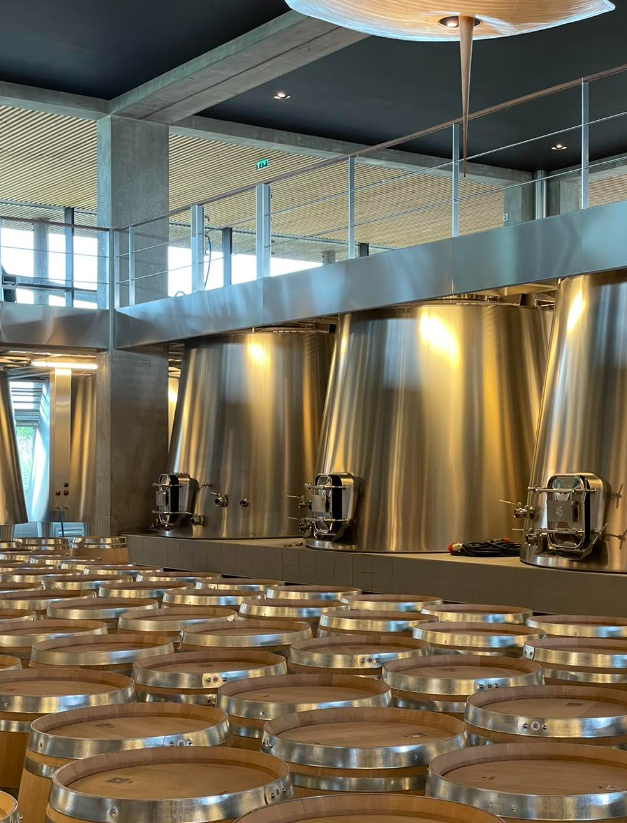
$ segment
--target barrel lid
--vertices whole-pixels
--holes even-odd
[[[320,624],[321,629],[332,631],[395,633],[410,633],[414,625],[421,621],[427,622],[431,620],[420,612],[381,610],[373,610],[351,609],[344,603],[338,607],[329,608],[321,615]]]
[[[472,747],[436,757],[430,764],[427,791],[429,795],[487,808],[496,815],[521,819],[546,820],[597,820],[624,817],[627,813],[627,752],[605,746],[542,742],[531,742]]]
[[[110,672],[63,667],[53,667],[41,669],[25,669],[0,672],[0,700],[3,712],[18,713],[37,713],[42,714],[61,711],[82,706],[99,705],[111,703],[126,703],[134,699],[134,684],[130,678]]]
[[[241,650],[237,649],[221,650],[208,649],[200,652],[191,652],[169,653],[140,660],[133,666],[133,677],[136,683],[146,686],[161,687],[175,689],[215,689],[233,680],[283,674],[288,671],[284,656],[256,650]]]
[[[395,794],[356,793],[348,794],[334,793],[333,795],[317,796],[284,802],[277,808],[260,808],[245,815],[238,823],[341,823],[405,823],[501,823],[500,819],[481,809],[427,797]]]
[[[20,562],[24,564],[28,564],[30,556],[30,552],[21,549],[17,550],[0,551],[0,559],[2,560],[14,562]]]
[[[56,570],[49,566],[28,566],[21,569],[13,569],[10,571],[0,573],[0,586],[6,583],[37,583],[42,582],[45,586],[49,580],[62,575],[66,572],[60,570]]]
[[[288,675],[239,680],[221,687],[218,693],[217,705],[230,715],[260,719],[271,719],[282,714],[320,709],[370,705],[387,706],[390,700],[390,687],[375,679],[352,675],[320,673],[316,674]]]
[[[431,694],[454,695],[467,695],[486,689],[501,689],[508,685],[527,685],[540,684],[542,680],[542,665],[525,659],[500,656],[456,655],[439,655],[418,659],[402,659],[386,663],[383,669],[382,680],[392,688],[402,691]]]
[[[124,536],[76,536],[72,538],[72,544],[75,546],[88,545],[111,546],[123,546],[127,544],[126,537]]]
[[[609,616],[557,614],[553,615],[533,616],[527,620],[527,625],[542,630],[548,635],[584,637],[616,638],[620,637],[627,638],[627,618]]]
[[[513,606],[492,605],[469,603],[461,603],[457,604],[449,603],[440,603],[438,604],[425,604],[422,609],[423,613],[441,621],[460,622],[469,622],[508,623],[524,624],[534,613],[528,608]]]
[[[288,645],[300,640],[306,640],[312,637],[312,629],[308,623],[292,620],[267,619],[263,620],[248,619],[244,620],[221,620],[195,626],[190,626],[183,629],[182,638],[182,644],[189,645],[215,647],[221,648],[228,647],[257,647],[281,645]]]
[[[194,584],[198,581],[216,580],[221,578],[221,574],[210,572],[178,571],[159,572],[141,571],[136,576],[137,582],[163,582],[172,581],[176,582],[181,581]]]
[[[95,574],[67,573],[52,575],[46,575],[44,579],[46,587],[52,590],[77,590],[92,589],[96,591],[103,585],[107,585],[112,578],[107,576]],[[122,576],[113,578],[113,581],[123,582],[124,580],[128,580],[128,576]]]
[[[349,707],[300,712],[276,717],[265,724],[261,749],[287,762],[311,766],[327,766],[334,769],[382,769],[405,768],[428,764],[433,757],[465,745],[466,737],[464,722],[448,715],[411,709],[383,707]]]
[[[18,811],[18,807],[16,799],[7,792],[0,792],[0,819],[5,823],[19,823],[22,818]]]
[[[294,584],[292,585],[283,584],[268,586],[266,590],[267,597],[287,600],[291,599],[302,600],[315,599],[333,601],[339,601],[346,597],[362,594],[362,590],[357,588],[309,584]]]
[[[37,611],[45,610],[51,603],[77,597],[88,597],[91,595],[95,598],[96,593],[90,590],[68,591],[54,591],[44,588],[37,590],[30,590],[4,591],[0,592],[0,608],[7,607],[13,607],[28,609],[33,609]]]
[[[175,631],[179,632],[186,626],[193,624],[199,624],[208,626],[214,621],[233,620],[237,614],[233,610],[221,607],[193,607],[179,606],[166,609],[135,609],[120,615],[118,627],[127,630],[141,632]]]
[[[27,561],[28,565],[41,565],[53,568],[60,568],[61,563],[67,558],[67,555],[47,552],[48,553],[36,553],[32,552],[29,556]]]
[[[293,796],[288,766],[278,759],[259,752],[223,747],[190,747],[166,747],[118,752],[71,762],[58,770],[53,777],[49,805],[56,812],[97,823],[115,823],[118,819],[138,823],[152,823],[156,820],[191,821],[196,823],[234,819],[255,808],[280,802]]]
[[[217,606],[238,607],[246,599],[262,596],[249,591],[234,589],[217,589],[204,587],[198,588],[184,584],[184,588],[169,589],[164,593],[163,603],[166,608],[172,605],[207,606]]]
[[[401,611],[420,612],[425,603],[442,603],[441,599],[435,596],[415,594],[357,594],[342,597],[342,602],[346,603],[350,609],[361,610],[388,611]]]
[[[278,585],[282,585],[283,581],[273,579],[255,578],[225,578],[212,581],[208,581],[205,587],[221,590],[233,590],[257,592],[264,592],[269,586]]]
[[[0,671],[18,670],[22,668],[22,660],[19,658],[12,655],[4,654],[0,654]]]
[[[418,624],[413,629],[413,636],[441,646],[481,648],[493,649],[506,648],[522,648],[526,641],[538,639],[543,636],[543,632],[518,624],[495,624],[476,622],[427,622]]]
[[[535,660],[542,663],[551,663],[568,666],[610,669],[627,669],[627,638],[551,637],[544,638],[531,638],[526,641],[524,648],[524,656],[528,659]]]
[[[319,618],[324,609],[329,608],[329,601],[314,599],[301,599],[297,600],[262,597],[260,598],[245,598],[240,605],[240,614],[246,616],[250,615],[254,617],[268,617]]]
[[[602,738],[627,734],[627,693],[623,690],[589,686],[548,686],[539,685],[504,689],[471,695],[468,700],[465,721],[481,729],[513,734],[555,738]]]
[[[159,605],[158,601],[150,598],[124,598],[86,597],[68,602],[61,600],[53,602],[48,608],[47,613],[48,617],[59,617],[73,620],[80,619],[116,619],[123,613],[135,609],[158,609]]]
[[[203,746],[220,745],[228,739],[229,732],[226,714],[218,708],[182,703],[134,703],[83,708],[42,716],[32,723],[28,746],[30,750],[41,755],[72,759],[81,759],[108,752],[162,746],[199,745]]]
[[[148,581],[140,582],[135,581],[123,582],[117,582],[113,581],[100,587],[99,591],[99,595],[105,597],[133,597],[142,596],[153,598],[161,599],[167,589],[185,588],[188,584],[184,582],[176,582],[170,581],[161,584]]]
[[[166,636],[129,633],[110,635],[100,635],[84,638],[77,636],[68,636],[37,643],[32,647],[31,662],[57,666],[61,665],[72,666],[102,665],[132,662],[142,657],[173,653],[174,649],[171,639]]]
[[[339,669],[344,668],[362,668],[366,670],[380,667],[386,662],[402,658],[415,658],[428,654],[429,647],[426,642],[410,637],[381,634],[362,635],[358,634],[321,637],[295,642],[290,646],[290,662],[295,664]]]
[[[0,583],[0,595],[11,592],[33,592],[42,591],[44,588],[43,582],[36,582],[32,583],[24,582],[6,582],[4,583]]]
[[[20,544],[24,546],[47,547],[58,547],[67,548],[69,545],[69,540],[65,537],[24,537],[19,540]]]
[[[52,639],[70,634],[75,635],[99,635],[107,633],[107,627],[104,623],[93,620],[76,621],[59,619],[45,619],[34,621],[12,620],[0,622],[0,647],[4,648],[13,647],[26,647],[42,641]]]

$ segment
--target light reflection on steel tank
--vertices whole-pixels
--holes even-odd
[[[525,518],[525,543],[522,554],[523,561],[547,567],[627,573],[627,428],[625,411],[627,407],[627,273],[623,271],[582,276],[565,280],[559,286],[551,345],[534,462],[527,505],[517,513]],[[558,487],[567,491],[558,492],[546,491]]]
[[[474,301],[445,301],[402,308],[359,313],[343,317],[338,334],[338,351],[331,376],[314,487],[328,482],[350,486],[336,496],[338,517],[351,519],[348,526],[335,527],[336,540],[328,540],[324,529],[316,528],[307,545],[319,548],[350,549],[371,552],[442,552],[453,542],[520,536],[513,532],[512,508],[499,500],[518,501],[528,485],[551,322],[551,312],[509,304]],[[355,489],[354,512],[346,503]]]
[[[10,396],[9,384],[6,372],[1,369],[0,374],[0,539],[11,539],[14,524],[27,522],[27,512],[19,463],[17,443]]]
[[[158,514],[163,535],[178,536],[237,538],[299,536],[299,521],[303,513],[298,499],[314,469],[335,335],[325,331],[289,329],[241,333],[189,342],[185,351],[171,442],[168,474],[161,476],[157,492],[157,511],[175,511],[181,516]]]

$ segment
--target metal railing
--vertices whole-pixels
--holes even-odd
[[[12,201],[0,201],[0,301],[65,306],[92,309],[109,307],[110,268],[115,256],[109,253],[110,246],[115,242],[115,231],[95,225],[95,216],[89,212],[75,214],[74,210]],[[45,219],[48,214],[61,219]]]
[[[483,146],[468,158],[467,176],[463,175],[460,153],[460,118],[342,156],[331,158],[179,208],[152,220],[137,222],[115,230],[115,306],[124,306],[290,272],[395,249],[627,199],[627,153],[609,157],[604,152],[617,126],[624,126],[627,112],[619,108],[620,96],[611,84],[627,72],[627,64],[610,70],[562,84],[476,112],[470,116],[470,140]],[[512,157],[525,158],[525,152],[540,146],[550,169],[511,169]],[[556,122],[560,112],[552,104],[557,94],[572,111],[569,122]],[[569,158],[570,165],[558,166],[557,157]],[[496,144],[495,127],[506,137]],[[533,123],[543,122],[542,130],[535,134]],[[607,108],[608,90],[614,103]]]

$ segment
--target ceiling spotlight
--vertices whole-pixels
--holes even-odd
[[[279,91],[274,94],[274,99],[281,100],[286,100],[291,98],[291,95],[289,95],[285,92],[283,91]]]
[[[562,143],[558,143],[551,147],[553,151],[562,151],[567,149],[568,147]]]
[[[445,28],[452,29],[458,29],[460,24],[459,23],[459,16],[448,16],[439,20],[439,25]],[[474,20],[474,27],[481,25],[481,20],[475,17]]]

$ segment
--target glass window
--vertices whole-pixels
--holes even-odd
[[[29,230],[7,228],[3,226],[0,235],[0,257],[2,265],[8,274],[21,276],[33,277],[34,271],[33,232]]]
[[[16,429],[19,458],[25,495],[28,493],[30,487],[32,472],[36,426],[30,426],[18,425]]]

